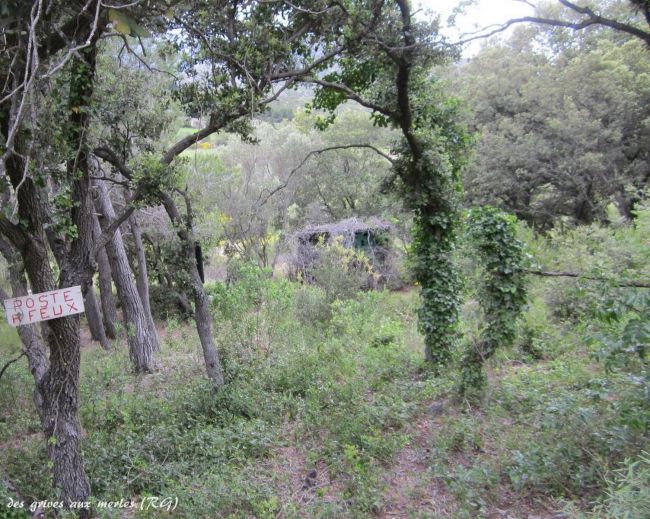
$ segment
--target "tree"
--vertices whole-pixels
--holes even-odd
[[[95,266],[95,257],[122,222],[128,218],[135,208],[129,207],[98,236],[94,233],[89,138],[98,40],[107,29],[109,11],[99,2],[34,2],[12,2],[13,9],[2,28],[5,49],[0,59],[4,75],[0,106],[0,132],[4,139],[2,148],[3,206],[0,215],[0,233],[20,255],[31,289],[35,292],[45,292],[55,288],[81,285],[83,294],[87,293]],[[41,421],[56,484],[65,503],[88,501],[90,487],[83,465],[78,409],[79,405],[80,318],[76,315],[44,323],[44,337],[49,353],[49,364],[41,378],[34,376],[42,403]],[[91,511],[84,509],[80,515],[89,516]],[[58,117],[47,117],[54,112]]]
[[[373,118],[380,125],[393,124],[403,132],[395,172],[420,225],[418,255],[425,308],[423,320],[430,357],[437,351],[442,362],[446,359],[457,312],[457,281],[449,255],[453,247],[457,184],[465,138],[453,124],[454,108],[439,98],[431,105],[427,67],[444,53],[432,46],[426,28],[412,23],[408,2],[399,0],[390,6],[379,0],[362,0],[331,4],[325,1],[259,2],[242,4],[235,0],[197,1],[169,5],[125,2],[108,7],[101,2],[34,2],[19,3],[2,30],[7,49],[0,57],[4,76],[0,115],[0,131],[3,135],[2,166],[10,199],[0,215],[0,233],[19,252],[32,291],[39,292],[80,284],[85,295],[92,281],[97,255],[140,205],[161,203],[178,238],[208,376],[216,386],[223,384],[223,374],[214,342],[208,301],[195,260],[196,237],[191,197],[176,184],[182,164],[177,158],[192,145],[218,131],[233,131],[247,139],[252,129],[245,116],[262,111],[285,90],[299,82],[319,85],[316,104],[329,109],[349,98],[374,111]],[[189,114],[205,114],[206,126],[163,149],[139,154],[137,158],[124,155],[93,133],[99,42],[103,36],[146,35],[146,28],[166,37],[181,54],[182,79],[175,83],[175,96]],[[91,489],[83,467],[79,418],[79,316],[47,321],[45,339],[50,353],[49,366],[37,388],[43,400],[42,424],[55,481],[65,502],[87,501]],[[114,181],[121,175],[132,195],[121,213],[105,223],[100,236],[95,231],[92,196],[96,170],[92,155],[111,165]],[[431,327],[430,315],[440,316],[440,326]],[[336,62],[340,72],[328,73]]]
[[[150,202],[154,197],[159,200],[167,213],[179,239],[187,287],[193,298],[195,318],[209,377],[218,386],[223,384],[223,375],[212,335],[208,301],[195,260],[196,238],[191,200],[187,193],[170,183],[178,157],[192,145],[219,131],[232,131],[247,139],[252,128],[242,116],[262,111],[285,90],[309,73],[331,65],[332,60],[342,54],[344,42],[336,27],[350,26],[361,27],[366,34],[377,24],[381,13],[381,3],[369,2],[371,8],[368,12],[363,1],[350,10],[342,6],[318,2],[320,8],[312,3],[259,2],[244,6],[235,1],[224,0],[210,5],[200,2],[179,8],[169,22],[167,34],[171,44],[186,51],[180,64],[186,75],[185,80],[177,83],[175,95],[190,115],[204,115],[208,122],[203,128],[181,139],[163,152],[158,160],[148,162],[139,175],[124,162],[116,151],[105,145],[97,146],[93,154],[112,165],[120,174],[133,183],[133,192],[147,190]],[[319,57],[314,57],[314,46],[322,44],[324,51]],[[179,210],[176,197],[180,197],[185,206],[184,214]],[[324,33],[331,36],[327,42],[322,41]],[[161,14],[169,15],[165,9]]]
[[[156,332],[151,315],[145,312],[142,300],[131,271],[121,234],[118,228],[106,245],[106,249],[111,267],[112,275],[115,282],[123,313],[130,358],[136,372],[141,373],[151,372],[155,370],[154,352],[160,349]],[[116,217],[106,185],[101,181],[97,181],[94,185],[95,201],[96,209],[100,216],[100,224],[105,230]]]
[[[98,19],[79,8],[64,25],[74,24],[69,35],[88,42],[69,63],[68,129],[63,139],[71,152],[65,153],[66,167],[60,173],[74,204],[68,213],[70,226],[56,234],[48,211],[52,200],[43,196],[43,191],[30,169],[30,148],[41,131],[36,120],[30,129],[25,125],[25,103],[35,106],[37,93],[32,84],[42,78],[38,63],[67,47],[62,38],[68,35],[65,28],[58,33],[44,26],[40,17],[58,15],[65,20],[65,14],[57,9],[45,15],[41,3],[37,2],[18,11],[16,17],[4,31],[11,51],[2,56],[4,74],[3,105],[0,114],[0,131],[5,139],[2,151],[4,172],[12,188],[17,217],[13,219],[4,212],[0,218],[0,232],[20,254],[33,291],[44,292],[55,288],[81,285],[85,293],[93,267],[93,239],[87,216],[91,215],[88,178],[88,159],[85,131],[88,121],[88,105],[92,91],[95,57],[94,47],[102,28]],[[79,395],[79,315],[48,322],[49,367],[36,383],[43,402],[42,422],[55,479],[65,501],[86,501],[90,493],[90,487],[83,466],[80,444],[81,434],[78,415]],[[49,249],[54,254],[60,272],[58,284],[50,264]]]
[[[371,118],[380,126],[392,125],[401,131],[402,139],[394,148],[393,185],[402,195],[406,206],[414,215],[412,258],[414,276],[421,286],[420,327],[425,336],[426,358],[438,370],[450,360],[457,337],[457,322],[460,297],[459,279],[453,260],[458,214],[459,175],[464,162],[468,140],[458,120],[457,104],[444,96],[430,73],[431,65],[444,61],[448,54],[446,47],[436,45],[432,38],[438,33],[436,27],[414,22],[408,0],[396,0],[395,4],[376,3],[368,12],[367,17],[377,16],[382,22],[369,33],[352,31],[353,49],[363,48],[362,55],[349,53],[341,59],[340,70],[320,77],[309,76],[302,79],[318,86],[313,106],[332,111],[345,100],[352,100],[372,110]]]
[[[452,83],[454,90],[462,92],[473,112],[472,125],[481,136],[466,176],[468,200],[471,204],[493,203],[501,206],[540,229],[547,229],[563,216],[574,222],[585,223],[606,219],[606,206],[614,200],[624,218],[632,219],[634,208],[650,178],[650,157],[644,143],[648,137],[647,119],[650,114],[647,102],[650,86],[647,79],[650,63],[645,57],[647,50],[638,41],[614,42],[604,32],[584,50],[567,48],[552,58],[528,44],[521,44],[518,34],[506,45],[485,49],[468,65],[461,68]]]

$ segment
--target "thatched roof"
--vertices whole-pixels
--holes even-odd
[[[391,230],[392,226],[390,223],[378,217],[371,217],[364,220],[354,217],[328,224],[314,225],[307,226],[299,230],[294,233],[296,237],[301,238],[327,233],[331,236],[341,236],[353,234],[360,232],[379,232]]]

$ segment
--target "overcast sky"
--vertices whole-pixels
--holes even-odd
[[[466,9],[467,14],[457,17],[458,32],[446,32],[451,37],[457,37],[459,33],[467,33],[492,24],[502,23],[510,19],[533,14],[532,8],[522,2],[514,0],[478,0],[477,4]],[[414,0],[413,3],[432,10],[442,15],[441,20],[444,27],[448,17],[459,2],[459,0]],[[466,55],[476,53],[481,43],[476,43],[467,50]]]

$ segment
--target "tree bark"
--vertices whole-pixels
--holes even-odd
[[[156,333],[155,325],[151,311],[149,289],[149,282],[147,265],[141,231],[139,224],[134,214],[128,220],[132,234],[137,260],[137,265],[136,284],[142,303],[144,312],[148,319],[151,330]]]
[[[183,248],[195,307],[194,317],[203,353],[207,376],[217,388],[224,385],[225,381],[220,359],[212,335],[212,318],[209,308],[209,301],[198,271],[195,255],[195,245],[192,233],[192,213],[188,203],[187,223],[183,221],[173,200],[169,195],[163,193],[163,204],[172,222],[177,228],[177,232]]]
[[[44,434],[47,441],[48,458],[52,460],[54,480],[61,490],[63,500],[68,504],[72,501],[87,501],[90,495],[90,485],[85,472],[81,448],[82,431],[78,416],[79,397],[80,341],[80,316],[75,315],[48,321],[48,343],[50,352],[49,365],[38,384],[38,390],[42,398],[42,421]],[[54,278],[43,242],[34,240],[27,244],[23,260],[33,290],[38,293],[55,289]],[[73,286],[78,281],[68,267],[61,272],[60,287]],[[89,512],[83,510],[80,517],[89,517]]]
[[[115,323],[118,321],[117,311],[112,290],[112,280],[110,263],[105,248],[101,248],[96,255],[96,259],[98,267],[98,274],[103,321],[105,332],[107,337],[113,340],[117,338],[117,332]],[[101,235],[101,229],[97,217],[93,215],[94,232],[95,236]]]
[[[225,382],[220,359],[213,340],[211,326],[212,320],[212,316],[209,309],[209,300],[205,291],[197,268],[195,263],[191,263],[190,274],[195,307],[194,316],[197,330],[201,344],[208,377],[212,381],[215,386],[222,386]],[[194,259],[194,248],[192,242],[189,243],[190,255],[190,260]]]
[[[112,273],[117,289],[118,296],[121,302],[131,360],[135,371],[139,373],[155,371],[154,352],[160,349],[157,334],[151,328],[149,320],[145,314],[143,306],[133,278],[121,234],[118,228],[106,246]],[[95,182],[96,203],[97,209],[101,214],[99,218],[101,227],[105,230],[116,217],[106,187],[102,181]]]
[[[43,399],[38,389],[40,383],[49,366],[46,348],[36,326],[33,324],[16,327],[23,347],[23,351],[27,356],[29,368],[35,382],[35,389],[33,393],[33,400],[39,417],[43,420]],[[13,298],[28,295],[26,281],[19,257],[7,242],[0,240],[0,252],[8,264],[8,272]],[[2,294],[3,301],[7,294]]]
[[[110,350],[110,345],[105,331],[99,306],[93,285],[91,284],[89,287],[85,297],[85,311],[88,324],[91,333],[92,339],[100,343],[103,349]]]

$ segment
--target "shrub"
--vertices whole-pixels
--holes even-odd
[[[637,460],[626,459],[622,467],[614,472],[614,478],[608,482],[608,487],[603,503],[596,506],[593,514],[602,519],[642,519],[650,517],[650,453],[644,451]]]
[[[304,325],[314,325],[320,323],[326,323],[331,318],[332,312],[331,305],[327,303],[325,291],[321,287],[315,286],[304,286],[296,291],[294,302],[295,315],[299,322]]]
[[[340,236],[329,243],[319,243],[316,247],[318,255],[314,263],[310,266],[307,274],[314,284],[324,291],[326,303],[330,304],[337,300],[346,300],[355,298],[361,290],[372,288],[374,284],[374,273],[370,262],[363,251],[345,247]]]

